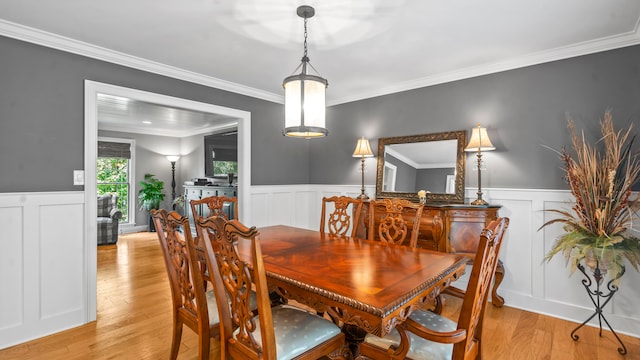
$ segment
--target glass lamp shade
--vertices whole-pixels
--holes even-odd
[[[373,157],[373,153],[370,146],[369,141],[363,137],[360,139],[358,139],[356,147],[353,154],[353,157]]]
[[[166,157],[169,162],[177,162],[179,160],[180,156],[172,155],[167,155]]]
[[[469,152],[474,151],[480,151],[484,152],[486,151],[495,150],[495,148],[491,142],[489,138],[487,133],[486,128],[482,128],[479,124],[478,127],[472,129],[472,134],[469,143],[465,149],[465,151]]]
[[[283,85],[285,92],[285,124],[284,135],[294,137],[298,137],[309,138],[326,136],[328,132],[325,123],[325,100],[327,81],[322,77],[301,73],[301,74],[290,76],[284,80]]]

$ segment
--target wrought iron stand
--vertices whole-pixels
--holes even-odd
[[[584,274],[585,278],[582,282],[595,308],[595,312],[586,320],[571,332],[571,336],[574,341],[579,340],[579,336],[575,334],[582,327],[597,315],[600,331],[599,335],[602,336],[602,321],[604,321],[619,343],[622,347],[618,347],[618,352],[623,355],[627,355],[627,351],[626,347],[604,316],[602,309],[606,306],[613,296],[618,290],[618,286],[613,283],[624,274],[625,270],[624,265],[620,274],[614,279],[610,280],[607,284],[606,289],[609,293],[605,294],[600,287],[604,277],[600,270],[597,261],[596,263],[596,267],[593,273],[593,279],[596,281],[595,290],[590,290],[593,283],[590,276],[586,272],[584,267],[581,263],[577,265],[579,270]]]

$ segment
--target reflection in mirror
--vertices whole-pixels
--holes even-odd
[[[457,140],[445,140],[441,141],[399,144],[386,145],[384,156],[385,168],[395,168],[395,174],[385,172],[383,176],[383,183],[393,183],[394,185],[388,187],[388,191],[412,192],[418,189],[433,193],[454,193],[454,186],[447,186],[447,182],[455,178],[456,152]]]
[[[393,197],[399,197],[417,201],[417,191],[424,189],[427,193],[427,202],[436,202],[462,203],[464,199],[464,165],[465,157],[463,152],[466,134],[464,131],[450,132],[379,139],[378,168],[376,191],[376,198]]]

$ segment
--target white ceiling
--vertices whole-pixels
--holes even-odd
[[[99,130],[105,130],[175,137],[183,137],[209,133],[216,131],[227,131],[231,128],[237,128],[238,119],[226,116],[188,109],[165,106],[120,96],[98,93],[97,99],[98,125]]]
[[[486,0],[437,1],[433,0],[367,0],[355,1],[333,0],[182,0],[114,0],[106,1],[84,0],[1,0],[0,5],[0,34],[144,70],[277,102],[282,102],[282,80],[293,73],[302,56],[303,22],[296,14],[296,7],[304,3],[316,7],[316,16],[309,20],[309,55],[312,64],[329,82],[327,98],[330,105],[586,54],[640,43],[640,0],[538,0],[534,1]]]

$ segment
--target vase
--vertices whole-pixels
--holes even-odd
[[[604,276],[607,274],[607,270],[610,264],[610,259],[604,259],[600,257],[596,256],[593,249],[589,249],[586,254],[584,261],[585,266],[595,273],[597,269],[601,275]],[[600,249],[595,251],[601,251]]]

